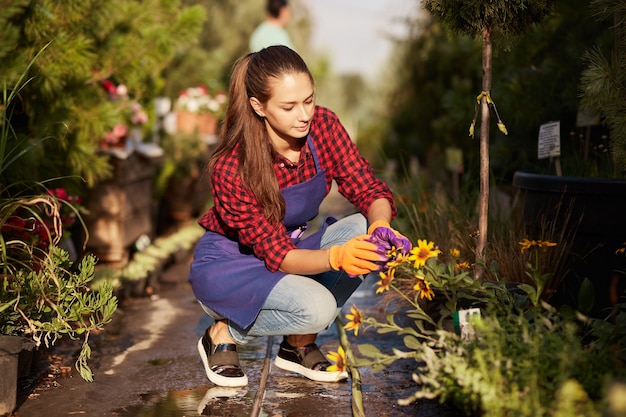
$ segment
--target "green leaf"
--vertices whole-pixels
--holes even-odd
[[[373,358],[377,358],[383,355],[383,353],[375,346],[371,344],[359,344],[357,347],[360,353],[364,356]]]
[[[595,290],[592,282],[586,277],[581,284],[578,295],[578,309],[584,313],[588,313],[594,305],[595,301]]]
[[[536,294],[536,291],[534,287],[528,284],[525,284],[523,283],[518,285],[518,288],[522,290],[532,298],[532,296]]]
[[[416,337],[409,335],[404,337],[403,341],[406,347],[410,349],[417,350],[421,349],[422,345],[422,344]]]

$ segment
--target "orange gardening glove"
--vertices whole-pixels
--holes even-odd
[[[351,276],[355,276],[364,274],[381,269],[381,264],[374,263],[388,260],[386,255],[378,252],[378,247],[373,243],[364,240],[369,236],[367,234],[353,238],[342,245],[338,245],[330,247],[329,260],[332,270],[343,270]]]

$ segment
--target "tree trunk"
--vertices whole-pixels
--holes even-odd
[[[489,134],[490,116],[487,98],[484,94],[481,101],[481,107],[482,113],[481,118],[480,141],[480,192],[479,196],[478,233],[475,256],[476,256],[476,266],[474,269],[474,278],[477,279],[481,278],[484,270],[484,252],[487,240],[488,222],[489,182]],[[483,73],[482,92],[486,93],[490,93],[491,88],[492,68],[492,52],[491,29],[487,27],[482,29],[482,61]]]

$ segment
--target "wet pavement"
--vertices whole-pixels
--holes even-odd
[[[113,320],[102,333],[92,338],[93,351],[89,364],[94,373],[94,382],[86,382],[70,367],[73,363],[72,355],[80,346],[65,340],[51,351],[62,361],[65,372],[48,376],[34,386],[22,387],[14,417],[107,416],[138,417],[229,416],[237,417],[252,416],[293,417],[326,416],[348,417],[353,415],[352,404],[351,378],[341,383],[318,383],[274,367],[271,362],[278,351],[279,338],[260,338],[240,349],[240,360],[250,382],[245,388],[219,388],[208,381],[196,348],[197,341],[212,321],[204,313],[195,299],[187,279],[190,258],[165,269],[152,296],[122,299]],[[365,416],[459,417],[459,412],[433,401],[424,401],[405,406],[398,405],[397,400],[408,396],[417,388],[410,378],[416,363],[410,360],[397,362],[382,372],[374,374],[367,368],[360,369]],[[386,305],[376,293],[373,283],[366,281],[344,306],[344,314],[354,303],[368,315],[384,318]],[[401,339],[388,335],[378,335],[371,329],[356,336],[348,332],[352,351],[358,356],[357,344],[372,343],[384,351],[390,351],[393,346],[402,348]],[[318,335],[318,343],[324,352],[336,351],[339,344],[338,329],[334,325]]]
[[[258,416],[352,416],[351,379],[340,383],[318,383],[271,366],[263,392],[257,392],[268,352],[272,361],[278,350],[279,339],[274,337],[268,349],[269,338],[260,338],[240,349],[240,359],[250,381],[245,388],[223,388],[215,386],[207,380],[196,347],[197,341],[211,321],[197,303],[186,280],[188,264],[182,263],[165,270],[157,293],[149,297],[123,299],[113,321],[102,334],[95,337],[90,365],[94,373],[94,382],[84,382],[73,368],[70,376],[55,376],[54,383],[35,387],[26,399],[27,392],[20,393],[20,403],[14,414],[18,417],[55,417],[76,415],[95,416],[168,416],[251,416],[257,398],[262,399]],[[433,402],[424,402],[400,407],[396,401],[407,396],[416,388],[409,378],[415,363],[408,361],[395,364],[384,372],[373,374],[366,368],[361,368],[363,404],[367,416],[426,416],[455,417],[453,410]],[[345,311],[353,302],[369,314],[383,313],[378,304],[372,283],[366,281],[347,303]],[[349,332],[351,347],[357,355],[356,343],[373,343],[385,351],[400,342],[386,335],[380,336],[370,329],[356,338]],[[338,350],[338,330],[334,325],[318,336],[318,343],[325,352]],[[73,363],[72,352],[78,349],[78,345],[65,341],[55,351],[68,367]]]

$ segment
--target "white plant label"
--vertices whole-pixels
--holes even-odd
[[[480,308],[471,308],[469,309],[461,310],[453,312],[453,319],[455,331],[464,341],[472,340],[475,336],[475,331],[471,323],[471,319],[474,317],[479,318],[481,317]]]
[[[540,127],[538,145],[538,159],[542,159],[550,157],[560,157],[560,121],[543,124]]]

